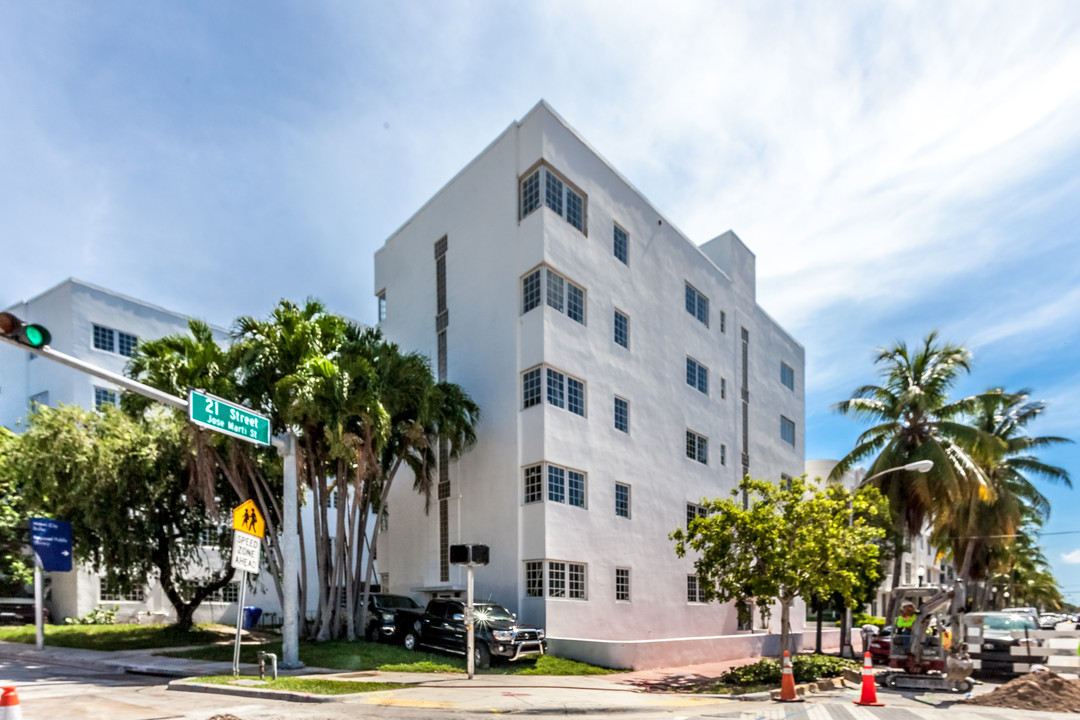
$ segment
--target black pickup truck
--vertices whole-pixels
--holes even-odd
[[[499,605],[491,602],[478,602],[474,604],[475,621],[474,625],[475,663],[477,667],[488,668],[493,658],[504,658],[512,661],[531,655],[542,655],[547,651],[544,629],[518,625],[515,615]],[[465,623],[465,603],[456,600],[436,599],[429,602],[423,613],[416,616],[411,629],[406,630],[402,640],[406,649],[415,649],[420,646],[436,649],[455,654],[465,655],[467,651],[467,639]],[[405,614],[399,610],[399,616]]]

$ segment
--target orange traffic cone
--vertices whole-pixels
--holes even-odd
[[[22,720],[22,715],[18,695],[14,686],[6,686],[2,688],[2,695],[0,695],[0,720]]]
[[[798,697],[795,687],[791,662],[788,651],[784,651],[782,669],[781,690],[779,702],[803,702],[804,700]]]
[[[862,681],[861,698],[857,701],[853,704],[875,706],[881,706],[885,705],[877,700],[875,680],[872,659],[870,653],[866,651],[864,659],[864,665],[862,671]]]

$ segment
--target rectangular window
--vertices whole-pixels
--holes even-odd
[[[720,320],[720,332],[722,333],[726,332],[726,313],[721,309],[719,318]]]
[[[586,599],[586,568],[584,564],[568,563],[568,597],[572,599]]]
[[[229,584],[213,592],[206,600],[210,602],[223,603],[237,603],[239,599],[239,582],[230,582]]]
[[[691,358],[687,356],[686,361],[686,381],[688,385],[695,388],[704,394],[708,395],[708,369]]]
[[[93,347],[96,349],[111,352],[115,352],[115,334],[113,330],[95,324],[93,327]]]
[[[119,354],[128,357],[133,357],[138,340],[136,336],[131,334],[118,331],[118,346]]]
[[[686,453],[687,457],[703,464],[707,464],[708,456],[708,438],[698,434],[690,430],[686,430]]]
[[[547,368],[547,402],[557,407],[561,408],[565,408],[565,375],[552,369]]]
[[[585,416],[585,397],[584,384],[580,381],[568,376],[567,381],[567,410],[583,417]]]
[[[542,465],[536,465],[524,468],[524,502],[529,503],[540,502],[543,498],[543,472]]]
[[[525,561],[525,589],[527,597],[543,597],[543,561]]]
[[[615,309],[614,314],[614,341],[619,345],[625,348],[629,349],[629,320],[628,316]]]
[[[121,593],[115,588],[108,586],[104,577],[99,578],[99,602],[145,602],[145,589],[140,587],[125,593]]]
[[[566,563],[548,561],[548,597],[566,597]]]
[[[628,434],[629,431],[629,407],[627,401],[618,397],[614,397],[614,427],[618,430]]]
[[[29,399],[28,407],[32,407],[35,405],[49,406],[49,391],[43,391],[32,395]]]
[[[697,518],[706,517],[707,513],[705,507],[694,503],[687,503],[686,508],[686,517],[687,529],[689,529],[693,520]]]
[[[792,488],[792,476],[788,475],[784,473],[781,473],[781,480],[782,484],[786,490],[790,491]]]
[[[585,305],[584,296],[584,290],[576,285],[567,281],[567,292],[566,315],[580,324],[584,324],[584,309]]]
[[[904,585],[911,585],[911,563],[905,562],[904,565]]]
[[[617,517],[630,518],[630,486],[622,483],[615,483],[615,512]]]
[[[539,269],[523,277],[522,283],[522,314],[526,313],[540,305],[541,299],[541,272]]]
[[[96,410],[101,410],[104,405],[108,405],[117,406],[117,395],[116,391],[94,386],[94,405]]]
[[[569,505],[582,508],[586,508],[585,491],[585,474],[570,470],[567,473],[567,488],[568,492],[567,497]]]
[[[386,292],[383,291],[377,294],[377,321],[381,322],[385,320],[387,307],[386,302]]]
[[[614,225],[613,238],[613,253],[616,258],[625,264],[628,264],[628,244],[629,242],[628,233],[617,225]]]
[[[560,312],[564,312],[565,302],[565,280],[561,276],[547,270],[547,304],[554,309]]]
[[[720,395],[721,399],[726,399],[726,379],[721,376],[720,383]]]
[[[695,317],[706,326],[709,326],[708,299],[689,284],[690,283],[686,283],[685,300],[687,312]]]
[[[546,167],[540,167],[521,182],[521,217],[523,218],[540,207],[541,191],[541,182],[543,186],[543,198],[544,204],[580,231],[585,232],[585,197],[572,188],[550,169]]]
[[[563,503],[566,501],[566,472],[563,468],[549,465],[547,468],[548,480],[548,501]]]
[[[794,368],[781,361],[780,374],[781,383],[789,389],[794,390]]]
[[[542,398],[542,372],[541,368],[536,368],[523,373],[523,407],[527,408],[540,403]]]
[[[720,464],[725,467],[726,464],[726,444],[720,444]]]
[[[627,568],[615,568],[615,597],[616,601],[626,602],[630,602],[630,570]]]
[[[781,415],[780,422],[781,438],[786,442],[794,446],[795,444],[795,423],[791,420]]]
[[[704,594],[698,576],[694,575],[687,575],[687,603],[705,603]]]

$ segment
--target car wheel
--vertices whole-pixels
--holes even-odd
[[[973,683],[969,680],[966,679],[961,681],[954,683],[954,691],[961,693],[967,693],[971,691],[973,687]]]
[[[418,642],[417,635],[413,632],[407,632],[404,636],[403,641],[403,645],[406,649],[411,651],[416,649]]]
[[[365,631],[365,639],[369,642],[376,642],[378,639],[378,634],[374,623],[369,623]]]
[[[476,668],[486,669],[490,667],[491,663],[491,657],[490,652],[487,646],[483,644],[478,644],[474,650],[474,659]]]

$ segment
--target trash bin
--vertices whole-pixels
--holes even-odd
[[[256,627],[263,611],[261,608],[253,606],[245,606],[243,609],[242,629],[250,631]]]

